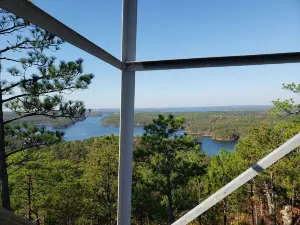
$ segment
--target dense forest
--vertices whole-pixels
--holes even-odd
[[[189,134],[195,134],[212,136],[213,138],[221,140],[231,140],[238,136],[243,137],[246,135],[250,127],[256,125],[263,123],[269,124],[272,126],[280,122],[287,121],[291,121],[295,118],[293,116],[289,117],[269,116],[268,112],[264,111],[234,111],[230,112],[190,112],[172,113],[173,115],[178,116],[184,116],[186,120],[184,127],[185,131]],[[153,119],[157,116],[157,113],[137,112],[139,113],[135,113],[135,125],[140,126],[152,123]],[[119,126],[119,114],[115,114],[104,118],[103,125],[110,126]]]
[[[240,139],[234,152],[230,152],[225,149],[221,149],[220,153],[211,157],[205,156],[203,152],[198,152],[198,145],[190,135],[174,136],[174,132],[184,125],[184,117],[161,116],[155,118],[153,123],[145,127],[145,135],[135,139],[133,171],[132,224],[169,224],[205,199],[274,149],[298,132],[300,127],[299,122],[294,122],[271,126],[266,124],[253,127],[245,137]],[[17,153],[8,158],[8,168],[13,211],[39,224],[67,225],[76,224],[84,225],[95,224],[116,225],[118,160],[118,136],[111,135],[81,141],[61,142],[49,147],[34,149]],[[205,225],[214,224],[281,224],[286,217],[291,218],[295,221],[299,218],[300,198],[299,192],[300,184],[300,153],[297,148],[289,155],[248,183],[206,212],[193,223]]]

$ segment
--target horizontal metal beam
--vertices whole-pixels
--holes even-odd
[[[253,55],[231,56],[218,57],[198,58],[179,59],[169,60],[145,61],[132,61],[126,62],[126,67],[127,71],[140,71],[163,70],[179,69],[198,68],[218,67],[237,66],[242,66],[257,65],[272,64],[295,63],[300,62],[300,52],[293,52],[289,53],[285,53],[265,54]]]
[[[68,42],[73,45],[100,59],[113,66],[121,70],[121,61],[110,54],[95,44],[73,30],[45,12],[30,2],[26,0],[0,0],[0,7],[5,10],[10,12],[30,22],[51,33],[57,36],[63,40]]]
[[[201,203],[171,225],[183,225],[187,224],[193,220],[226,197],[240,187],[256,176],[265,169],[266,169],[273,164],[285,156],[296,148],[300,146],[300,133],[295,136],[286,142],[278,148],[266,156],[247,170],[241,174],[225,186],[212,195]]]

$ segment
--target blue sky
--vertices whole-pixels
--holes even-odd
[[[300,51],[300,0],[253,0],[249,1],[233,0],[140,0],[138,6],[137,60],[146,60],[180,58],[234,55]],[[274,99],[294,96],[281,89],[282,83],[296,82],[300,84],[300,64],[261,66],[197,69],[145,72],[136,72],[136,107],[174,107],[269,104]],[[112,54],[119,59],[121,52],[121,30],[122,0],[35,0],[35,4]],[[68,98],[83,100],[89,108],[118,108],[120,103],[120,72],[96,58],[68,44],[64,44],[57,54],[58,58],[64,60],[74,60],[82,57],[85,61],[85,72],[91,72],[96,75],[90,89],[72,94]]]

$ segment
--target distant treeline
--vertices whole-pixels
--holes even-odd
[[[50,125],[54,127],[55,128],[63,128],[68,127],[74,124],[78,120],[72,120],[68,118],[60,118],[52,119],[48,117],[44,116],[35,116],[33,117],[28,117],[20,119],[17,120],[12,122],[12,124],[19,124],[38,125]],[[14,113],[10,112],[5,112],[4,115],[4,119],[5,121],[8,120],[18,117],[19,116]]]
[[[55,128],[64,128],[68,127],[81,120],[85,118],[77,119],[62,118],[58,118],[54,119],[44,116],[34,116],[32,117],[28,117],[22,118],[12,122],[14,124],[19,124],[38,125],[49,125]],[[10,120],[14,118],[18,117],[20,116],[12,112],[4,112],[4,120]],[[95,110],[90,111],[92,112],[88,112],[87,111],[86,116],[100,116],[102,112]]]
[[[185,129],[187,133],[192,134],[198,134],[211,136],[216,139],[225,140],[231,140],[238,136],[238,137],[242,137],[246,135],[250,127],[253,126],[264,123],[268,124],[273,125],[283,122],[291,121],[295,118],[293,116],[289,117],[270,117],[267,111],[234,111],[229,112],[187,112],[173,113],[173,115],[178,116],[184,116],[186,120],[185,125]],[[136,126],[141,126],[146,125],[152,123],[153,119],[158,115],[154,112],[152,113],[140,112],[135,114],[134,122]],[[115,114],[104,118],[103,125],[110,126],[119,126],[119,114]]]

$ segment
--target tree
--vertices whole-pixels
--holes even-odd
[[[45,224],[72,224],[82,215],[84,210],[83,189],[80,180],[82,174],[82,170],[79,165],[68,159],[64,158],[57,158],[55,151],[48,147],[46,147],[38,151],[32,151],[30,155],[32,160],[28,161],[21,167],[17,164],[12,163],[8,168],[11,194],[12,203],[12,207],[15,213],[22,215],[32,221],[47,220],[42,223]],[[10,162],[21,161],[23,158],[23,152],[19,152],[11,156],[8,161]],[[65,149],[64,150],[69,152],[73,149]],[[59,147],[64,148],[63,142]]]
[[[250,129],[248,135],[244,138],[240,139],[238,143],[235,147],[235,153],[239,159],[242,163],[241,163],[243,171],[244,171],[253,165],[265,156],[265,149],[261,149],[261,147],[257,141],[256,140],[260,133],[262,137],[266,138],[262,133],[262,125],[258,128],[252,127],[254,128]],[[255,179],[253,179],[248,182],[246,186],[248,190],[248,192],[251,195],[246,197],[250,200],[252,225],[254,225],[258,223],[258,218],[257,205],[259,202],[259,191]],[[269,129],[268,125],[264,125],[265,129]]]
[[[292,186],[298,183],[294,180],[290,178],[294,177],[297,178],[297,174],[298,172],[296,159],[299,157],[296,149],[292,153],[262,172],[259,176],[250,181],[248,187],[250,194],[252,220],[257,224],[258,213],[260,218],[265,221],[268,219],[273,221],[274,225],[278,220],[278,208],[286,205],[286,196],[285,192],[290,193],[294,191]],[[251,129],[246,137],[240,140],[235,149],[235,153],[244,164],[243,168],[251,166],[285,142],[299,132],[299,123],[292,122],[287,124],[280,124],[274,127],[265,124]],[[266,206],[267,210],[266,216],[264,216],[264,206]],[[293,164],[295,168],[288,168],[292,166]],[[260,208],[260,213],[258,212],[257,208]],[[286,165],[286,169],[282,167]],[[292,161],[290,157],[294,158]],[[290,190],[284,190],[288,188]]]
[[[283,189],[281,193],[281,200],[282,208],[286,208],[290,210],[288,210],[288,215],[291,220],[292,224],[296,224],[296,220],[298,216],[294,211],[298,199],[298,203],[299,201],[299,197],[300,183],[299,184],[300,178],[300,154],[299,150],[295,150],[283,159],[278,162],[276,168],[276,172],[277,176],[276,176],[274,181],[276,185]],[[299,202],[298,206],[299,207]]]
[[[45,131],[23,127],[22,129],[16,128],[16,133],[13,131],[15,127],[8,126],[10,123],[19,119],[34,116],[46,116],[54,119],[61,117],[73,118],[77,119],[84,118],[86,110],[82,101],[67,101],[63,98],[63,94],[88,88],[94,74],[83,74],[83,60],[79,59],[73,62],[67,62],[61,61],[57,66],[55,57],[49,57],[45,55],[45,50],[58,50],[63,41],[52,34],[4,10],[0,10],[0,37],[6,40],[7,46],[0,50],[0,59],[2,63],[7,62],[13,62],[17,65],[7,69],[7,75],[10,76],[9,80],[1,79],[0,84],[0,160],[0,166],[2,193],[2,206],[10,211],[10,205],[7,170],[6,154],[13,154],[12,152],[8,153],[5,150],[11,137],[18,138],[24,143],[23,148],[28,148],[32,146],[49,144],[51,142],[45,141],[46,136],[52,139],[50,131],[45,135]],[[3,114],[3,109],[7,109],[15,113],[15,117],[11,119],[4,121]],[[26,56],[19,59],[14,56],[15,52],[25,52]],[[36,137],[34,143],[31,138],[36,135],[43,136],[40,143]],[[53,133],[54,137],[61,138],[57,133]],[[24,131],[30,138],[24,137]],[[15,152],[23,150],[22,149],[14,149]]]
[[[98,224],[112,225],[116,224],[117,201],[118,181],[118,152],[119,138],[113,135],[101,137],[95,140],[91,145],[89,154],[87,156],[86,161],[83,167],[84,168],[84,172],[82,181],[85,188],[85,193],[87,217]]]
[[[168,215],[165,211],[165,206],[162,202],[162,198],[161,193],[153,188],[154,184],[154,179],[148,179],[152,174],[152,173],[148,166],[144,165],[147,163],[135,162],[134,159],[133,166],[132,193],[132,210],[133,224],[143,225],[148,224],[163,224]]]
[[[271,114],[276,115],[280,114],[283,115],[299,115],[300,111],[300,104],[296,104],[293,98],[288,98],[290,99],[282,100],[278,99],[271,102],[273,103],[275,107],[271,109]],[[294,93],[295,94],[300,94],[300,84],[290,83],[292,84],[283,84],[283,89],[287,90]]]
[[[140,147],[138,147],[134,153],[134,158],[136,163],[140,163],[145,168],[145,172],[142,176],[146,184],[161,195],[166,197],[168,212],[169,223],[171,224],[174,220],[174,203],[173,205],[175,191],[187,184],[190,178],[200,176],[204,173],[204,167],[201,163],[203,156],[199,151],[199,146],[193,138],[179,132],[183,129],[184,117],[174,118],[173,114],[168,116],[160,115],[155,120],[154,118],[153,123],[144,127],[145,133],[141,138]]]
[[[32,125],[20,124],[14,124],[16,125],[5,126],[5,140],[6,154],[5,154],[7,158],[14,154],[25,150],[36,149],[39,147],[48,146],[55,144],[63,140],[63,132],[56,131],[54,132],[46,130],[45,127],[38,128],[38,127]]]
[[[212,194],[227,184],[236,177],[242,172],[242,166],[243,162],[235,155],[237,154],[232,153],[225,149],[221,149],[220,152],[211,158],[208,168],[207,168],[205,188],[209,193],[207,193],[208,196]],[[222,200],[221,205],[222,212],[223,218],[223,223],[224,225],[228,224],[229,217],[228,212],[233,211],[234,205],[238,205],[238,202],[235,202],[235,199],[240,198],[243,191],[242,188],[238,190]],[[241,209],[238,210],[241,211]]]

